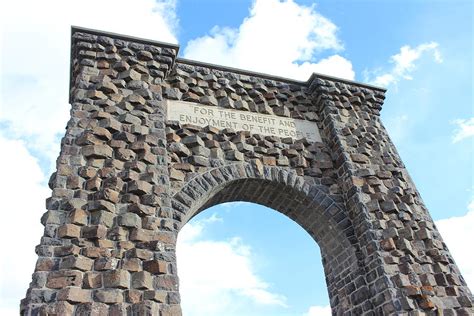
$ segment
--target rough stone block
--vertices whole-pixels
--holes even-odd
[[[140,217],[136,214],[132,213],[128,213],[121,215],[118,220],[120,226],[131,227],[137,228],[141,227],[142,221]]]
[[[136,272],[132,274],[132,287],[136,289],[152,289],[153,285],[153,280],[152,276],[149,272],[145,271],[139,271],[141,272]]]
[[[83,271],[88,271],[92,269],[93,264],[93,260],[89,258],[83,256],[79,256],[72,255],[65,257],[61,260],[60,268],[63,269],[75,269]]]
[[[80,237],[81,227],[76,225],[70,224],[66,224],[61,226],[58,228],[58,237],[63,238],[78,238]]]
[[[97,301],[102,302],[107,304],[122,303],[124,300],[123,294],[122,290],[116,289],[98,289],[100,290],[95,290],[94,296]]]
[[[75,270],[61,270],[59,271],[53,271],[48,274],[46,286],[49,288],[58,289],[64,288],[70,286],[76,286],[80,287],[82,283],[83,277],[83,273],[79,271]]]
[[[83,287],[87,289],[94,289],[102,287],[102,274],[99,272],[95,272],[89,271],[84,274],[83,281]]]
[[[142,181],[136,180],[138,181],[130,181],[128,184],[128,192],[140,195],[147,194],[151,193],[152,191],[153,186],[150,184],[144,181]]]
[[[78,304],[75,311],[74,315],[79,316],[95,316],[108,315],[109,307],[105,304],[103,303],[93,302],[91,303],[86,303]],[[61,315],[67,315],[65,314],[58,314]],[[71,314],[66,314],[69,315]]]
[[[125,270],[119,269],[117,270],[113,270],[107,271],[103,273],[103,283],[104,287],[109,288],[122,288],[124,289],[129,288],[130,284],[130,273]]]
[[[192,156],[188,158],[188,162],[196,166],[200,166],[204,167],[209,166],[209,159],[201,156]]]
[[[71,303],[85,303],[90,302],[92,301],[91,292],[90,290],[83,289],[76,287],[68,287],[59,291],[57,295],[57,300],[60,301],[67,301]]]
[[[83,226],[82,229],[82,236],[83,238],[94,239],[102,239],[106,237],[107,231],[107,227],[103,225],[94,225],[92,226]]]
[[[91,158],[111,158],[113,153],[113,152],[112,148],[106,145],[87,145],[82,148],[82,152],[85,157],[90,159]]]
[[[167,262],[163,260],[158,260],[154,260],[144,261],[143,264],[143,269],[153,274],[166,274],[168,271],[168,262]]]

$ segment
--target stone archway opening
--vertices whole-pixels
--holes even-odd
[[[314,241],[320,246],[330,301],[332,306],[337,308],[341,306],[345,308],[362,303],[367,297],[364,293],[355,298],[350,288],[356,282],[364,283],[357,257],[357,248],[351,244],[351,238],[353,231],[337,202],[320,186],[308,184],[303,178],[282,168],[243,163],[224,166],[215,168],[196,177],[187,183],[173,195],[172,204],[176,213],[182,214],[181,223],[181,228],[192,218],[206,209],[225,202],[244,201],[259,204],[273,209],[289,218],[309,234]]]
[[[180,286],[181,304],[184,315],[263,315],[287,315],[306,314],[311,307],[316,306],[323,309],[326,313],[330,312],[328,294],[318,245],[298,224],[273,209],[253,203],[245,202],[231,202],[216,205],[206,209],[191,219],[178,234],[177,247],[177,268]]]

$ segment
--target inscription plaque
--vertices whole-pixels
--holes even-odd
[[[229,109],[213,106],[202,105],[197,103],[171,100],[167,100],[167,120],[179,121],[182,124],[192,124],[203,127],[210,126],[221,129],[231,128],[237,131],[249,131],[254,134],[259,134],[268,136],[289,137],[296,139],[306,138],[310,142],[321,142],[318,126],[315,122],[252,112]]]

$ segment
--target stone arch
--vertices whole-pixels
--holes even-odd
[[[46,229],[36,251],[38,259],[30,286],[20,308],[23,315],[52,314],[124,314],[181,315],[174,252],[177,231],[198,211],[220,202],[242,199],[266,205],[281,212],[300,224],[321,246],[332,310],[334,314],[369,315],[436,313],[467,315],[473,313],[473,297],[441,238],[380,119],[385,90],[365,84],[314,74],[305,82],[176,58],[179,46],[116,34],[74,27],[72,31],[70,92],[71,116],[62,143],[56,171],[49,183],[52,190],[42,222]],[[251,114],[257,121],[260,114],[276,120],[293,119],[304,122],[307,138],[273,131],[264,119],[257,131],[231,128],[239,125],[228,110]],[[177,120],[168,110],[177,102],[188,108],[209,106],[226,112],[231,119],[204,126],[193,125],[194,119]]]
[[[343,209],[335,199],[325,192],[325,187],[310,184],[290,169],[278,167],[262,166],[256,161],[252,163],[238,163],[213,168],[187,182],[172,198],[172,205],[176,217],[181,219],[180,229],[194,216],[208,208],[224,202],[243,201],[256,203],[272,208],[293,220],[311,236],[320,247],[331,304],[335,311],[342,311],[361,302],[359,297],[349,297],[350,289],[354,282],[365,282],[358,264],[358,247],[353,238],[354,233],[350,220],[346,215]],[[340,282],[346,282],[347,290]]]

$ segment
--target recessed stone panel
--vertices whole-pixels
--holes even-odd
[[[309,121],[253,112],[233,110],[215,106],[209,106],[191,102],[171,100],[167,100],[167,117],[168,121],[177,121],[183,124],[191,124],[203,127],[210,126],[220,129],[232,128],[236,131],[249,131],[254,134],[258,134],[267,136],[290,137],[296,139],[306,138],[310,142],[321,142],[321,137],[316,123]]]

